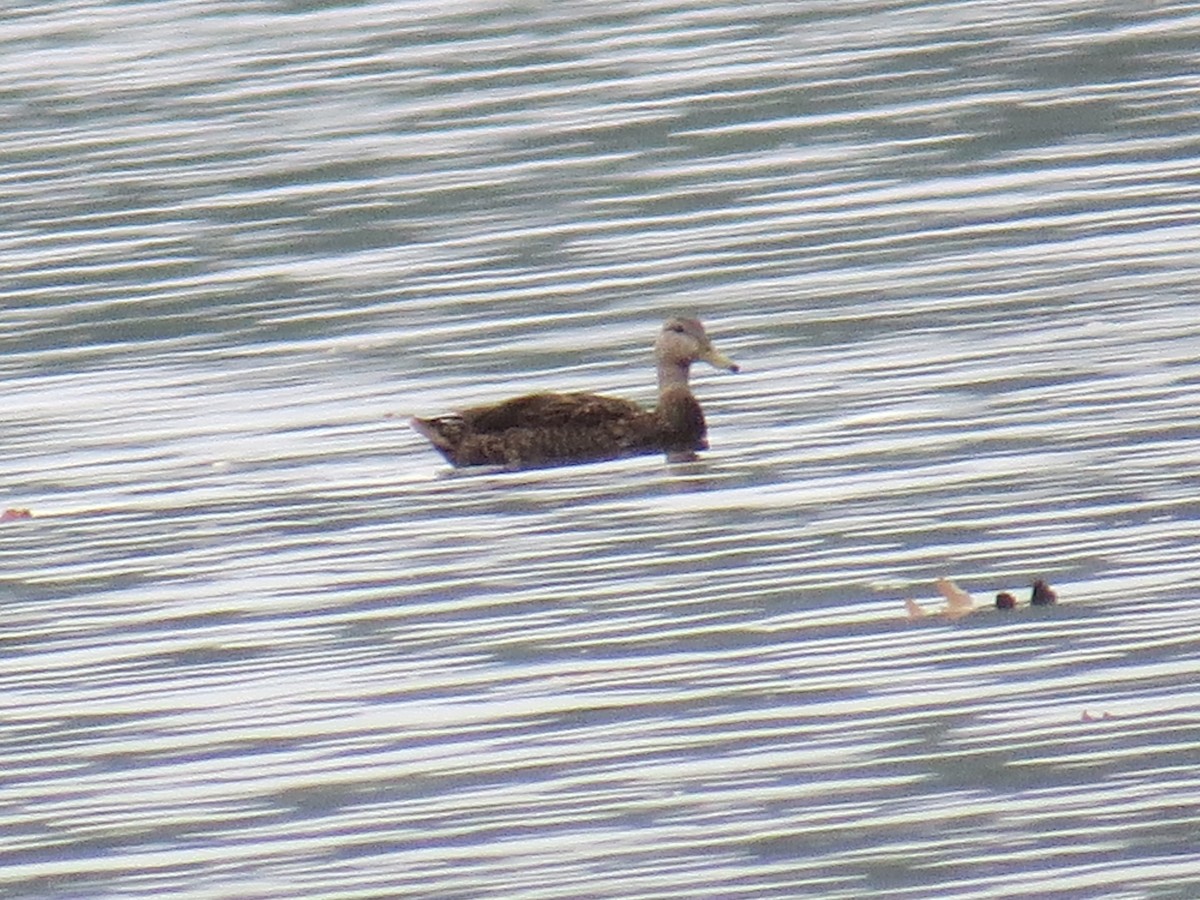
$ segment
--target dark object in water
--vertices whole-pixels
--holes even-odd
[[[631,401],[588,393],[536,393],[492,405],[469,408],[455,414],[431,418],[412,418],[412,425],[455,467],[498,465],[516,469],[588,462],[664,451],[671,462],[695,459],[695,451],[707,449],[705,416],[688,386],[690,365],[698,360],[736,373],[740,367],[714,348],[698,319],[671,318],[664,325],[655,345],[658,376],[659,398],[657,407],[650,411]]]
[[[1039,579],[1033,583],[1030,603],[1033,606],[1043,606],[1054,605],[1057,600],[1056,592],[1043,580]]]
[[[1006,592],[1001,592],[996,595],[995,602],[996,608],[1000,610],[1011,610],[1016,608],[1016,599],[1013,594]]]

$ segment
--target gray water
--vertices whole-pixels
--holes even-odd
[[[353,898],[1004,897],[1193,897],[1200,894],[1200,666],[1196,657],[1200,442],[1200,8],[1188,3],[936,2],[287,3],[158,1],[13,4],[0,20],[0,397],[0,506],[33,513],[0,524],[0,892],[11,897]],[[535,472],[452,473],[405,420],[535,390],[595,390],[653,402],[650,345],[664,315],[699,314],[742,373],[694,372],[713,447],[692,465],[652,457]],[[944,574],[988,604],[993,592],[1050,580],[1058,607],[908,622],[904,598],[935,608],[933,581]]]

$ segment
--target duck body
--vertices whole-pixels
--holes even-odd
[[[659,374],[659,405],[649,410],[632,401],[590,393],[533,393],[491,405],[468,408],[448,416],[412,419],[413,426],[456,468],[486,465],[520,469],[589,462],[662,452],[672,461],[694,459],[696,451],[708,448],[703,411],[687,385],[689,363],[698,359],[737,372],[737,366],[713,348],[698,320],[670,319],[665,325],[656,346]]]
[[[681,408],[668,417],[659,409],[647,410],[632,401],[589,393],[537,393],[511,399],[495,405],[465,409],[456,414],[428,419],[413,419],[413,424],[455,468],[483,465],[528,468],[597,461],[660,452],[677,457],[707,448],[706,428],[701,407],[689,394]]]

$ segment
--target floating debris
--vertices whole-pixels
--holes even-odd
[[[907,616],[912,621],[930,616],[943,618],[953,621],[980,610],[975,604],[970,594],[949,579],[939,577],[935,582],[935,586],[947,603],[944,609],[928,612],[912,599],[904,599]],[[1057,594],[1044,580],[1038,579],[1032,585],[1029,606],[1047,606],[1057,603]],[[1013,592],[1001,591],[995,596],[995,609],[1009,611],[1017,608],[1017,600]]]

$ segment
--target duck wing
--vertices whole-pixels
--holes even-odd
[[[514,429],[576,429],[587,430],[606,427],[645,415],[646,411],[636,403],[627,400],[588,393],[537,393],[514,398],[497,404],[466,409],[459,414],[468,430],[477,434],[498,434]]]
[[[500,465],[515,469],[608,459],[661,448],[661,425],[656,415],[631,401],[586,393],[540,393],[519,397],[497,404],[466,409],[453,415],[413,420],[413,425],[455,466]]]

